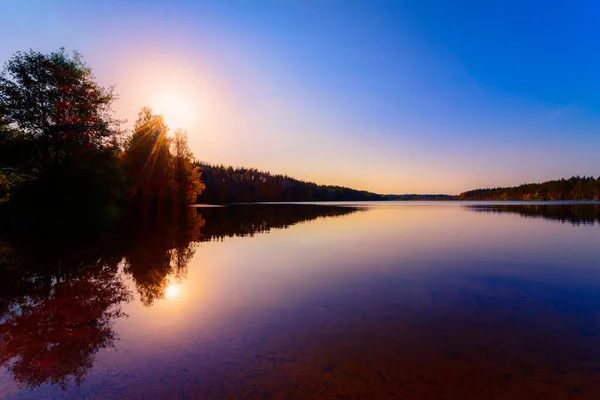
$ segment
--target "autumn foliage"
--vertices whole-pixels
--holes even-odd
[[[160,209],[166,206],[178,206],[195,203],[198,194],[204,189],[204,185],[200,182],[200,175],[199,168],[193,166],[193,155],[187,146],[187,133],[182,130],[176,130],[174,138],[168,137],[168,129],[161,115],[153,115],[151,108],[145,107],[139,113],[132,134],[128,139],[121,155],[121,162],[128,178],[128,190],[125,196],[125,201],[130,204],[139,205],[146,209]]]
[[[146,107],[142,108],[130,134],[121,130],[122,122],[114,118],[112,106],[117,97],[112,87],[104,88],[98,84],[90,68],[78,53],[69,54],[63,50],[46,54],[33,51],[18,52],[8,61],[0,75],[0,202],[9,205],[12,220],[35,222],[50,215],[68,215],[80,220],[101,214],[97,211],[112,208],[131,210],[139,206],[147,211],[167,213],[194,202],[204,187],[200,180],[199,170],[192,165],[194,158],[187,145],[187,133],[179,129],[172,136],[162,117]]]

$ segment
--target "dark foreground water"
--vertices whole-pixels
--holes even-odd
[[[0,241],[0,398],[286,399],[600,399],[600,205],[513,205],[485,203],[381,203],[350,206],[262,205],[196,209],[185,222],[138,223],[91,241],[45,243]]]

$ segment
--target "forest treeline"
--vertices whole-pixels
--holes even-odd
[[[203,187],[198,170],[192,163],[194,158],[187,145],[186,131],[178,130],[171,134],[162,117],[145,106],[141,110],[131,132],[124,132],[121,128],[122,122],[113,117],[112,104],[118,98],[113,87],[102,87],[96,81],[91,69],[77,52],[71,54],[61,50],[47,54],[32,51],[17,52],[5,65],[0,75],[0,208],[2,225],[34,225],[55,216],[53,223],[60,223],[71,217],[76,221],[91,219],[106,219],[122,210],[140,210],[147,213],[169,213],[195,201]]]
[[[340,186],[322,185],[292,178],[286,175],[273,174],[252,168],[235,168],[231,166],[214,165],[204,162],[198,162],[194,164],[199,168],[206,186],[205,190],[198,196],[198,203],[218,204],[261,202],[300,202],[323,201],[382,201],[405,200],[448,200],[451,196],[438,194],[434,195],[420,195],[416,194],[396,195],[384,195]]]
[[[196,165],[201,172],[206,188],[198,197],[198,203],[218,204],[256,202],[347,201],[367,201],[384,200],[384,196],[370,192],[351,189],[346,187],[325,185],[321,185],[292,178],[285,175],[277,175],[251,168],[238,168],[213,165],[199,161]]]
[[[465,192],[456,197],[459,200],[539,200],[543,201],[548,200],[558,201],[563,200],[600,200],[600,178],[578,176],[567,179],[554,180],[535,184],[525,184],[515,187],[496,188],[478,189]]]

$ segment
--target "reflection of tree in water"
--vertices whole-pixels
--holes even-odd
[[[131,275],[135,283],[142,303],[149,307],[157,300],[163,298],[168,284],[168,278],[185,279],[189,262],[195,254],[196,242],[201,241],[221,240],[226,237],[241,236],[252,236],[257,233],[265,233],[272,229],[285,228],[297,223],[320,218],[344,215],[356,211],[356,208],[319,205],[301,205],[295,204],[257,205],[240,205],[224,207],[209,207],[190,210],[184,219],[167,221],[155,221],[151,224],[135,223],[138,228],[135,233],[130,233],[127,240],[129,244],[124,254],[125,272]]]
[[[129,300],[131,296],[118,272],[118,261],[107,259],[90,262],[81,261],[73,264],[71,259],[58,260],[38,248],[37,257],[20,256],[18,269],[9,270],[10,265],[3,265],[1,271],[0,301],[2,314],[0,318],[0,364],[4,364],[21,386],[35,387],[44,383],[59,384],[64,388],[71,378],[78,384],[82,381],[88,369],[93,365],[96,353],[102,348],[112,348],[117,337],[112,327],[112,322],[123,315],[120,304]],[[42,262],[44,255],[55,262],[56,269],[50,269],[52,265]],[[15,280],[7,281],[9,277]]]
[[[322,218],[341,216],[358,211],[357,207],[307,204],[261,204],[203,208],[200,210],[206,221],[199,241],[221,240],[226,237],[243,236],[252,236],[258,233],[266,233],[273,229],[284,229],[295,224]]]
[[[26,304],[4,316],[0,338],[2,342],[0,349],[0,364],[8,363],[12,359],[8,368],[13,374],[16,381],[25,386],[34,387],[46,382],[59,383],[62,387],[66,387],[68,377],[73,376],[76,383],[80,383],[88,369],[92,367],[96,352],[102,348],[113,347],[116,335],[112,328],[112,321],[124,315],[119,304],[128,299],[129,294],[122,282],[115,275],[110,276],[85,277],[56,284],[50,297]]]
[[[0,364],[6,366],[20,386],[32,388],[44,384],[58,384],[65,389],[70,381],[80,384],[94,363],[96,355],[101,348],[113,348],[118,337],[113,328],[113,321],[124,316],[121,306],[133,298],[123,279],[127,274],[133,279],[141,301],[146,306],[163,297],[169,278],[184,279],[198,241],[220,240],[228,236],[247,236],[317,218],[349,214],[357,209],[328,206],[256,206],[215,208],[191,209],[184,217],[173,219],[153,219],[152,223],[131,219],[114,231],[100,237],[65,243],[57,239],[53,243],[29,241],[8,243],[0,241]]]
[[[19,385],[32,388],[47,383],[66,387],[69,381],[81,383],[87,371],[93,366],[97,352],[103,348],[113,348],[118,337],[113,328],[113,321],[124,316],[121,306],[132,299],[132,294],[125,283],[125,275],[119,271],[122,264],[125,274],[131,274],[144,304],[149,305],[156,299],[163,297],[167,275],[185,276],[187,265],[194,253],[193,240],[197,239],[203,222],[202,217],[193,210],[188,218],[159,220],[151,225],[139,220],[129,220],[120,228],[103,236],[73,244],[57,242],[43,243],[28,241],[8,244],[0,242],[0,364],[5,365]]]
[[[570,223],[574,225],[593,225],[600,222],[600,204],[492,204],[494,205],[484,204],[482,205],[476,204],[465,206],[470,210],[478,212],[499,213],[510,213],[532,218],[541,218],[551,220],[559,221],[563,223]]]
[[[155,222],[151,225],[140,223],[135,233],[130,235],[129,244],[124,253],[124,271],[132,276],[140,296],[140,300],[144,305],[149,306],[156,300],[164,297],[164,293],[168,283],[168,277],[172,276],[177,279],[185,279],[189,262],[195,253],[195,244],[200,235],[200,229],[204,226],[205,222],[201,215],[197,213],[194,209],[190,209],[190,213],[185,218],[176,220]]]

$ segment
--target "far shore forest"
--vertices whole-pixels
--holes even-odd
[[[600,178],[578,177],[509,188],[481,189],[466,192],[457,196],[439,195],[384,195],[337,186],[320,185],[249,168],[233,168],[200,162],[188,147],[186,130],[170,131],[162,117],[147,107],[142,106],[131,131],[123,131],[123,122],[115,117],[112,107],[117,95],[114,87],[101,87],[79,53],[68,53],[62,50],[46,54],[35,51],[18,52],[6,62],[0,76],[0,221],[33,225],[51,215],[61,217],[70,214],[105,222],[134,211],[150,214],[177,215],[190,204],[201,203],[223,204],[257,202],[325,201],[440,200],[600,200]]]

